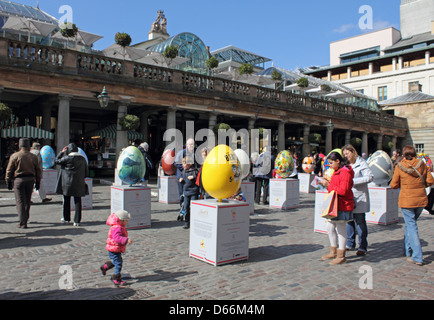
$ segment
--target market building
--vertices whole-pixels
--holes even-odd
[[[203,128],[212,128],[219,123],[226,123],[236,130],[260,128],[270,129],[272,144],[277,151],[294,145],[301,154],[306,155],[316,148],[325,152],[350,141],[354,137],[360,137],[362,151],[367,153],[381,148],[386,137],[395,143],[406,136],[407,120],[380,111],[370,98],[325,81],[309,81],[315,87],[295,88],[296,81],[289,72],[280,69],[283,79],[271,82],[267,70],[259,63],[255,65],[263,74],[235,80],[222,73],[210,75],[203,64],[213,55],[202,40],[192,33],[183,33],[170,37],[163,11],[159,12],[146,41],[123,48],[114,45],[100,52],[93,51],[89,45],[101,37],[84,31],[75,40],[58,37],[59,28],[53,18],[39,9],[0,0],[1,31],[0,40],[0,99],[14,111],[10,121],[2,124],[1,155],[3,165],[9,149],[14,147],[14,137],[3,136],[17,128],[28,125],[53,134],[48,136],[31,136],[60,150],[71,141],[77,142],[87,153],[91,170],[97,175],[112,175],[120,150],[130,144],[145,141],[149,143],[154,161],[158,162],[167,143],[163,140],[165,129],[178,128],[185,138],[187,121],[194,122],[194,133]],[[123,129],[118,121],[128,114],[140,117],[140,128],[136,131]],[[40,27],[29,31],[25,29],[7,29],[9,19],[19,17]],[[172,43],[179,48],[179,57],[167,60],[162,53]],[[312,144],[308,137],[313,133],[319,134],[322,139]],[[333,93],[337,95],[348,94],[345,99],[327,95]],[[105,104],[98,100],[104,93],[107,98]],[[54,28],[46,35],[48,26]]]
[[[402,106],[410,92],[418,92],[428,95],[434,95],[434,2],[430,0],[402,0],[400,7],[401,31],[392,27],[337,41],[330,44],[330,66],[306,68],[303,73],[310,76],[340,84],[377,99],[381,106],[395,104],[397,100]],[[412,115],[401,108],[388,108],[383,109],[389,113],[411,118],[410,132],[406,139],[399,141],[401,145],[408,143],[426,147],[422,151],[427,153],[434,154],[434,146],[428,141],[434,132],[430,124],[433,120],[429,109],[424,108],[424,115],[428,121],[423,134],[413,132],[411,128],[415,128],[414,120],[419,119],[417,115]],[[410,98],[408,109],[413,111],[413,102]]]

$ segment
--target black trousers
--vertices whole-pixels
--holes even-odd
[[[260,202],[261,190],[263,186],[263,204],[267,204],[268,203],[269,187],[269,179],[261,178],[255,178],[255,188],[256,186],[255,195],[255,201],[258,205]]]
[[[19,219],[19,227],[27,227],[27,223],[29,218],[30,213],[31,201],[32,194],[35,181],[33,177],[23,177],[21,178],[19,177],[14,180],[14,191],[16,202],[17,211]]]
[[[71,219],[71,196],[65,196],[64,194],[63,199],[63,217],[65,221],[69,222]],[[74,199],[75,208],[74,223],[79,223],[81,222],[82,214],[82,206],[81,197],[73,197]]]

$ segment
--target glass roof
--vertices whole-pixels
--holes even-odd
[[[211,53],[213,57],[218,58],[219,62],[230,61],[235,61],[241,63],[246,63],[250,64],[254,66],[262,64],[271,61],[271,59],[266,58],[244,50],[237,48],[233,46],[230,46],[214,51]]]
[[[51,23],[58,24],[58,21],[53,17],[40,10],[39,8],[35,8],[30,6],[11,2],[10,1],[0,0],[0,15],[4,15],[8,16],[10,15],[14,16],[18,16],[32,19]]]
[[[179,66],[181,70],[203,73],[207,72],[206,62],[209,58],[207,49],[205,45],[201,39],[195,35],[191,33],[181,33],[164,41],[156,45],[147,48],[147,50],[163,53],[166,48],[171,45],[175,45],[179,50],[178,56],[190,59],[190,60]]]

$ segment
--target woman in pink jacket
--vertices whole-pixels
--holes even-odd
[[[107,261],[105,264],[100,267],[102,274],[105,275],[108,270],[115,267],[114,275],[111,278],[115,285],[121,285],[125,283],[121,278],[121,273],[123,261],[122,256],[126,249],[126,245],[132,243],[132,240],[128,238],[128,233],[126,227],[130,218],[130,214],[126,211],[120,210],[115,213],[111,214],[106,223],[110,226],[110,230],[109,230],[106,248],[109,254],[111,261]]]

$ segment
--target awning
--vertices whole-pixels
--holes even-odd
[[[116,124],[114,124],[105,128],[96,130],[85,134],[85,136],[89,137],[98,136],[102,138],[116,138],[117,134]],[[129,140],[141,139],[144,139],[144,135],[141,133],[131,130],[129,130],[127,136]]]
[[[53,140],[54,138],[54,134],[48,131],[43,130],[38,128],[27,125],[25,126],[13,128],[5,129],[4,128],[1,132],[1,137],[4,138],[23,138],[44,139],[49,139]]]

